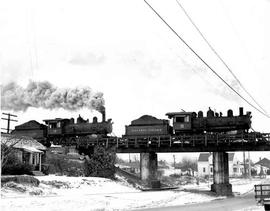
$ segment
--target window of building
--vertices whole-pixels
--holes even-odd
[[[213,168],[211,166],[210,168],[210,172],[212,173],[213,172]]]
[[[206,168],[204,166],[203,168],[203,173],[207,172],[206,171]]]
[[[233,172],[236,173],[237,173],[237,168],[233,168]]]

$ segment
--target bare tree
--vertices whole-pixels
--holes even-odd
[[[5,136],[1,138],[1,168],[3,169],[5,166],[8,160],[9,156],[13,155],[12,154],[15,150],[14,146],[19,142],[21,141],[21,138],[16,137],[15,139],[13,136]]]
[[[194,171],[197,171],[197,161],[187,157],[183,157],[182,161],[181,162],[176,164],[177,168],[179,168],[183,171],[188,171],[192,170],[192,174],[194,174]]]

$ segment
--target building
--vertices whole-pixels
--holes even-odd
[[[202,177],[206,177],[213,176],[213,158],[212,153],[200,153],[198,160],[198,176]],[[229,176],[232,177],[242,176],[244,167],[243,166],[237,158],[235,154],[236,153],[227,153],[229,154],[228,158],[229,162]]]
[[[267,175],[269,173],[270,169],[270,160],[266,158],[261,159],[260,157],[260,160],[254,164],[254,168],[257,174],[258,175],[262,176],[263,175]]]
[[[20,125],[15,126],[15,130],[14,130],[11,132],[13,135],[20,136],[32,137],[34,139],[38,141],[42,141],[45,139],[43,138],[47,136],[47,126],[38,122],[34,120],[30,120],[32,121],[29,121]]]
[[[46,147],[34,139],[30,137],[24,136],[19,136],[8,134],[1,134],[1,144],[5,144],[9,147],[15,148],[14,149],[15,154],[19,161],[23,163],[27,163],[33,166],[35,171],[36,170],[41,171],[41,166],[44,159],[44,155],[45,153]]]

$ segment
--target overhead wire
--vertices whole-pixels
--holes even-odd
[[[243,100],[252,107],[259,112],[265,116],[269,118],[270,118],[270,116],[269,116],[265,113],[260,110],[255,106],[247,100],[239,93],[229,84],[209,65],[203,58],[199,56],[191,46],[189,46],[185,40],[170,26],[158,12],[145,0],[144,1],[149,7],[162,21],[181,41],[200,59],[214,74],[224,83],[236,94]]]
[[[235,79],[241,87],[246,93],[256,104],[264,113],[267,113],[262,107],[249,92],[240,81],[233,71],[232,70],[224,60],[214,48],[206,38],[198,27],[189,15],[182,5],[179,1],[180,0],[176,0],[176,1],[178,5],[182,10],[191,23],[195,28],[200,35],[207,44],[208,46],[214,53],[227,69]]]

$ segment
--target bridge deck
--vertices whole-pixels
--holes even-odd
[[[140,137],[130,137],[118,138],[114,137],[110,138],[82,142],[78,143],[79,146],[102,145],[108,148],[112,147],[116,147],[117,153],[133,153],[148,152],[152,151],[157,152],[203,152],[226,151],[270,151],[270,133],[244,133],[235,135],[227,134],[213,134],[193,135],[171,136],[162,136]]]

